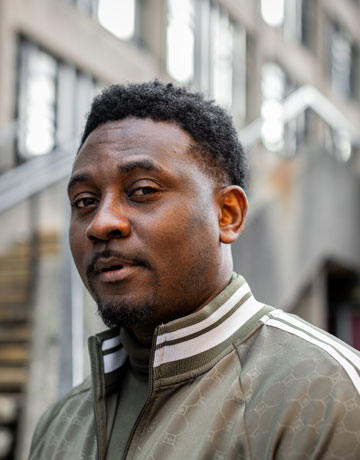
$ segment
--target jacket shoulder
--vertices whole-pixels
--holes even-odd
[[[358,458],[359,450],[358,442],[360,410],[360,353],[356,350],[330,334],[293,315],[275,309],[261,319],[262,324],[257,331],[238,347],[241,364],[240,379],[246,405],[244,420],[251,448],[255,459],[272,458],[277,445],[279,458],[329,458],[338,460]]]
[[[76,411],[78,407],[91,397],[91,377],[89,376],[79,385],[75,387],[63,397],[48,407],[40,418],[37,424],[33,437],[30,452],[33,452],[36,447],[46,436],[48,431],[53,429],[53,427],[57,422],[61,411],[68,406],[72,404],[72,411]]]

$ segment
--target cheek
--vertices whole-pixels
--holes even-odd
[[[75,225],[70,225],[69,234],[69,242],[72,255],[76,266],[81,275],[82,266],[82,262],[84,251],[83,244],[84,246],[84,238],[80,232]]]
[[[185,264],[194,259],[207,248],[212,250],[214,245],[219,245],[217,218],[209,209],[201,209],[183,208],[176,207],[161,217],[155,218],[151,227],[151,232],[146,233],[146,243],[147,247],[152,248],[156,256],[164,265],[169,264],[176,267],[180,264]]]

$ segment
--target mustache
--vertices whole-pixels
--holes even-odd
[[[119,251],[107,249],[99,252],[94,253],[91,258],[86,270],[86,276],[89,277],[93,274],[96,262],[100,259],[104,259],[105,260],[112,257],[120,259],[124,261],[124,262],[128,262],[134,265],[142,266],[148,269],[151,269],[151,265],[145,258],[134,253],[130,255],[129,254],[125,254]]]

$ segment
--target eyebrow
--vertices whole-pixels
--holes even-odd
[[[118,171],[121,173],[128,173],[138,168],[143,169],[148,171],[152,171],[160,173],[164,170],[159,166],[155,165],[152,160],[136,160],[118,166]],[[67,188],[68,192],[78,183],[82,183],[86,182],[90,179],[90,175],[87,173],[80,173],[71,177]]]
[[[73,187],[78,183],[88,182],[90,176],[86,173],[81,173],[71,177],[67,188],[68,192],[70,191],[72,187]]]
[[[120,173],[124,173],[125,172],[127,173],[132,171],[138,168],[143,169],[148,171],[152,171],[160,173],[164,171],[163,170],[160,166],[154,164],[154,162],[150,160],[144,160],[146,159],[142,160],[135,160],[118,166],[118,169]]]

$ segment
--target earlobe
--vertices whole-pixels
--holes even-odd
[[[236,240],[243,230],[248,206],[247,197],[241,187],[237,186],[229,186],[221,191],[220,202],[219,221],[220,241],[226,244],[230,244],[236,241]]]

